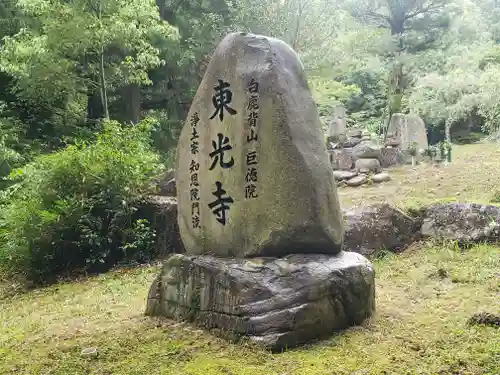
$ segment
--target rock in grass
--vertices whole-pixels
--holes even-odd
[[[89,347],[91,348],[86,348],[81,351],[81,356],[85,358],[94,358],[98,356],[98,348],[94,347]]]
[[[388,173],[384,172],[380,173],[379,173],[372,176],[371,178],[373,182],[378,183],[385,182],[390,180],[390,177]]]
[[[491,205],[473,204],[451,203],[440,203],[431,206],[426,210],[421,230],[422,236],[447,240],[456,241],[462,246],[467,246],[474,243],[485,242],[500,242],[500,207]]]
[[[360,159],[356,160],[355,165],[355,169],[360,173],[377,173],[381,172],[381,167],[380,162],[379,160],[374,158],[372,159],[367,158],[365,159]]]
[[[324,338],[341,329],[361,323],[373,314],[375,307],[375,296],[374,271],[371,263],[361,255],[353,252],[342,252],[336,255],[306,254],[295,254],[280,258],[231,259],[206,256],[173,255],[165,263],[159,276],[150,289],[147,305],[146,315],[161,316],[177,320],[187,320],[205,328],[214,329],[214,333],[229,339],[246,337],[265,348],[277,351],[294,347],[312,340]]]
[[[487,313],[483,312],[483,313],[474,314],[468,321],[468,325],[483,325],[495,327],[500,327],[500,315],[496,314]]]
[[[352,251],[360,253],[366,256],[372,256],[377,255],[380,251],[385,250],[395,253],[401,252],[414,242],[420,238],[420,221],[409,216],[400,210],[387,204],[376,204],[371,206],[359,207],[344,211],[345,233],[343,248],[346,251]]]
[[[337,170],[333,172],[333,173],[335,180],[339,181],[346,180],[350,179],[356,176],[357,176],[357,174],[356,172],[346,171]]]
[[[368,180],[366,175],[361,174],[361,175],[356,176],[346,181],[347,186],[354,187],[360,186],[366,183],[367,181]]]

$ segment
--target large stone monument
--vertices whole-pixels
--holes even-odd
[[[243,33],[232,33],[227,36],[216,49],[195,97],[179,140],[176,173],[179,230],[187,253],[174,255],[167,260],[150,290],[146,314],[190,321],[230,338],[246,337],[273,350],[292,347],[329,334],[336,330],[360,323],[374,312],[374,272],[370,262],[358,254],[341,251],[343,236],[343,223],[332,169],[329,163],[316,107],[305,78],[302,64],[293,50],[281,40]]]

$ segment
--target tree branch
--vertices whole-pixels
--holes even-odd
[[[445,1],[439,0],[434,0],[436,1],[432,1],[429,5],[425,7],[423,6],[414,10],[413,12],[407,14],[404,18],[405,21],[409,20],[421,14],[423,14],[435,11],[435,10],[439,10],[445,7],[446,3]]]
[[[392,22],[390,18],[390,17],[384,15],[371,10],[369,10],[365,12],[365,17],[357,17],[358,19],[365,18],[367,22],[374,23],[379,27],[387,28],[392,27]]]

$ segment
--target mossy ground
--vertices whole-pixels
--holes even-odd
[[[402,255],[391,255],[375,262],[377,274],[377,313],[361,327],[352,328],[327,340],[281,354],[274,355],[252,347],[230,344],[192,326],[143,317],[148,288],[160,268],[156,265],[128,270],[123,269],[87,279],[64,283],[22,294],[0,298],[0,374],[107,375],[111,374],[220,375],[373,375],[377,374],[475,375],[500,375],[500,331],[493,327],[466,325],[472,314],[481,312],[500,313],[500,247],[481,244],[463,252],[450,244],[428,243],[414,246]],[[488,202],[495,189],[500,187],[500,151],[495,145],[473,145],[456,148],[454,164],[438,168],[425,166],[401,168],[391,173],[394,179],[391,183],[363,188],[340,190],[343,204],[387,201],[404,207],[441,200]],[[100,350],[97,358],[82,358],[79,353],[83,348],[96,346]]]

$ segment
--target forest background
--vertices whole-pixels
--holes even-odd
[[[173,166],[176,141],[192,99],[215,46],[230,31],[247,31],[281,38],[295,49],[303,62],[325,127],[337,105],[347,108],[350,126],[361,126],[373,133],[382,134],[392,114],[413,112],[422,116],[428,127],[430,141],[434,143],[446,138],[457,143],[472,142],[484,136],[498,136],[500,105],[497,99],[500,88],[500,1],[494,0],[54,0],[3,0],[0,4],[0,278],[18,277],[30,283],[47,282],[68,271],[107,269],[120,262],[143,262],[154,258],[154,228],[139,213],[140,202],[155,190],[154,181],[167,169]]]

